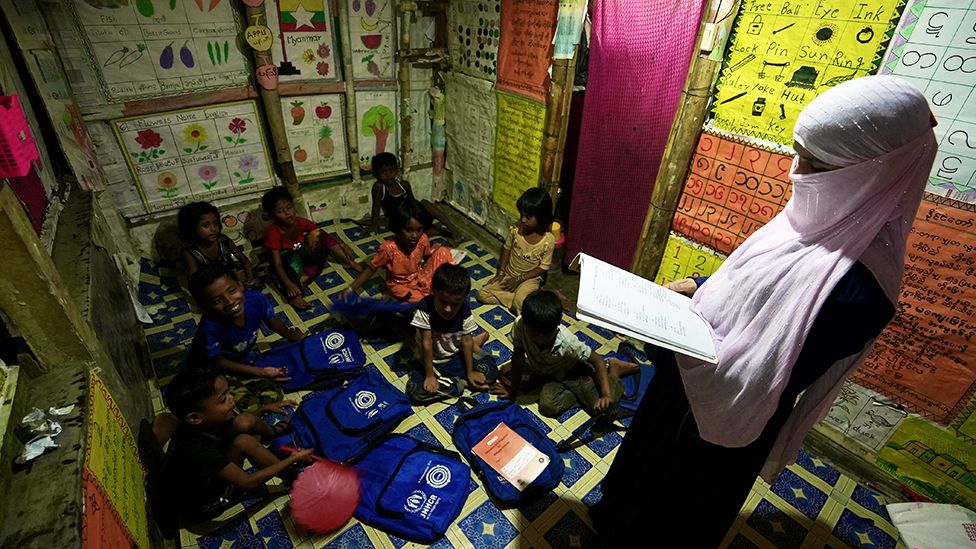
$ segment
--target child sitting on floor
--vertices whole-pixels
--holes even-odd
[[[169,448],[163,460],[160,486],[169,510],[190,524],[212,518],[243,498],[245,493],[261,487],[275,475],[290,481],[296,475],[290,468],[292,464],[310,462],[312,450],[299,450],[281,461],[262,445],[258,437],[273,437],[287,429],[287,423],[281,421],[272,428],[257,416],[248,413],[236,414],[234,397],[230,393],[226,377],[212,369],[189,369],[177,374],[166,389],[166,400],[170,410],[182,421],[169,442]],[[284,406],[295,406],[295,402],[283,401],[262,407],[257,413],[273,412],[281,413]],[[245,458],[255,469],[252,473],[243,469]]]
[[[498,382],[492,386],[491,393],[504,398],[514,398],[518,393],[525,374],[544,381],[539,398],[539,412],[545,416],[556,417],[578,404],[592,414],[605,412],[622,397],[623,388],[620,377],[636,373],[639,365],[612,358],[605,360],[560,323],[563,311],[562,305],[557,295],[548,290],[538,290],[527,296],[523,304],[522,315],[515,320],[511,334],[513,352],[510,367],[503,369]]]
[[[301,288],[303,280],[314,279],[321,271],[329,254],[333,253],[344,265],[358,273],[363,270],[363,265],[355,260],[355,255],[349,248],[320,229],[311,220],[295,215],[293,199],[285,187],[275,187],[262,196],[262,209],[274,219],[274,223],[267,228],[264,240],[265,246],[270,252],[273,271],[290,304],[297,309],[308,309],[312,306],[304,299]]]
[[[419,302],[410,325],[417,328],[417,351],[420,367],[410,376],[406,388],[407,395],[415,402],[428,402],[440,399],[438,375],[451,378],[472,391],[485,391],[497,380],[498,370],[493,360],[474,360],[474,352],[479,350],[488,338],[487,331],[474,336],[477,326],[468,302],[471,281],[467,271],[460,266],[445,264],[437,269],[432,279],[432,294]]]
[[[255,347],[259,329],[262,323],[286,339],[294,341],[302,339],[306,334],[299,328],[287,326],[275,316],[271,301],[260,292],[245,290],[232,272],[219,265],[208,265],[202,267],[189,278],[190,292],[204,311],[193,340],[187,362],[190,367],[213,367],[228,374],[227,380],[241,411],[252,411],[267,403],[282,400],[283,392],[278,382],[288,381],[288,371],[283,368],[261,368],[253,366],[256,355]]]
[[[421,204],[414,200],[405,200],[398,206],[391,219],[391,226],[395,237],[382,243],[370,263],[351,285],[342,293],[342,297],[346,298],[358,291],[361,287],[377,269],[384,268],[386,272],[386,282],[388,290],[393,297],[410,302],[417,302],[431,294],[431,283],[434,273],[441,265],[454,263],[450,248],[445,246],[432,246],[424,231],[430,222],[430,218]]]
[[[208,202],[194,202],[181,207],[177,215],[179,239],[186,245],[180,253],[186,269],[187,275],[191,275],[204,265],[218,264],[232,271],[247,288],[251,288],[255,282],[253,275],[251,262],[235,243],[223,233],[218,209]]]
[[[552,261],[555,240],[550,230],[553,219],[553,205],[549,194],[541,188],[530,188],[518,199],[516,206],[520,214],[520,221],[510,229],[505,241],[499,263],[497,275],[477,293],[476,298],[481,304],[498,304],[511,310],[518,316],[525,297],[540,287]]]
[[[398,159],[393,153],[385,152],[374,156],[371,161],[371,167],[372,173],[376,180],[371,189],[372,202],[371,219],[371,232],[377,233],[379,229],[379,221],[381,210],[388,222],[392,220],[399,205],[406,200],[415,200],[411,187],[408,181],[400,179],[400,168]],[[442,213],[436,205],[429,201],[425,200],[419,202],[430,218],[438,220],[448,228],[448,234],[444,236],[453,240],[459,235],[458,231]]]

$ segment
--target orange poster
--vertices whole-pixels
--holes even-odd
[[[952,206],[960,203],[927,194],[919,210],[907,244],[905,273],[896,316],[878,339],[874,351],[852,377],[859,383],[876,390],[904,404],[911,410],[941,424],[947,424],[963,411],[976,388],[976,213]]]
[[[82,543],[84,549],[130,549],[133,544],[114,508],[87,469],[83,468],[83,477],[84,509],[82,532]]]
[[[792,194],[792,186],[788,175],[793,160],[790,156],[746,145],[710,133],[702,133],[690,166],[688,175],[671,227],[677,233],[704,244],[724,254],[729,254],[749,236],[780,212]]]
[[[547,97],[549,80],[549,70],[552,60],[552,44],[555,31],[558,6],[558,0],[503,0],[501,10],[501,30],[497,66],[497,89],[515,93],[545,102]]]

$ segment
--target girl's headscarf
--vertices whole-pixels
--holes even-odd
[[[794,130],[794,140],[822,161],[840,168],[830,171],[806,174],[791,173],[794,194],[783,211],[742,244],[694,296],[691,308],[709,323],[718,353],[717,366],[680,355],[678,362],[688,399],[703,439],[728,447],[743,447],[757,438],[776,409],[812,323],[833,288],[858,259],[868,267],[893,303],[897,301],[904,265],[905,244],[937,150],[925,96],[907,82],[890,76],[867,76],[841,84],[820,95],[801,112]],[[870,343],[861,353],[840,361],[805,391],[780,434],[763,475],[772,478],[795,457],[796,450],[813,424],[824,417],[845,379],[870,350]]]

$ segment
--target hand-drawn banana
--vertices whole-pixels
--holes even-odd
[[[360,20],[361,27],[364,31],[368,32],[372,32],[376,30],[379,26],[379,22],[372,24],[368,23],[366,19],[361,17]]]

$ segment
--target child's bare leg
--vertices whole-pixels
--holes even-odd
[[[239,434],[233,440],[228,457],[233,462],[241,466],[246,459],[256,468],[261,469],[275,464],[281,461],[277,457],[261,444],[261,443],[254,435],[246,434]]]
[[[453,225],[443,213],[439,206],[428,200],[422,200],[421,203],[429,214],[435,219],[441,222],[448,230],[449,234],[444,236],[448,237],[456,244],[456,240],[460,237],[460,232],[457,227]]]
[[[472,337],[473,346],[473,351],[480,351],[490,335],[486,331]]]
[[[637,373],[640,369],[639,365],[629,362],[620,360],[616,358],[608,358],[609,366],[609,374],[620,378]]]
[[[355,260],[355,254],[343,243],[340,242],[333,246],[330,250],[342,263],[356,272],[359,273],[363,271],[364,267],[361,263]]]
[[[248,412],[244,412],[237,415],[232,422],[230,428],[234,434],[249,434],[259,436],[263,439],[272,437],[276,433],[273,428],[260,418],[253,414]]]

